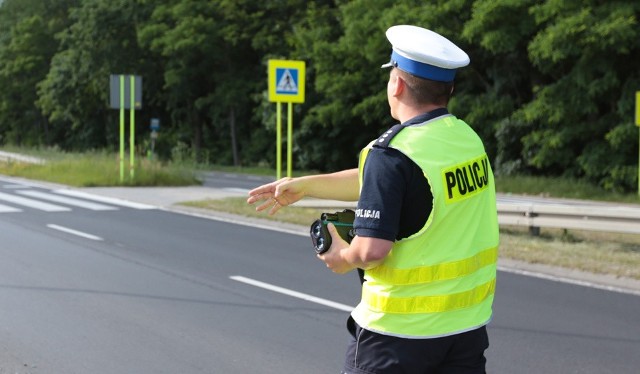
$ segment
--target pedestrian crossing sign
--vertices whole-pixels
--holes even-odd
[[[292,60],[268,60],[268,85],[269,93],[268,97],[270,102],[281,102],[304,103],[305,77],[305,62]]]

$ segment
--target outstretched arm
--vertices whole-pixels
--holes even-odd
[[[250,191],[247,203],[252,204],[262,202],[256,206],[256,211],[261,211],[270,208],[269,213],[271,215],[277,212],[280,208],[294,203],[306,196],[323,199],[329,199],[347,201],[356,201],[359,196],[358,169],[350,169],[334,173],[300,177],[296,178],[283,178],[279,180],[256,188]]]

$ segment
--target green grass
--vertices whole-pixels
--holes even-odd
[[[246,217],[266,219],[269,220],[294,224],[304,224],[309,223],[309,225],[315,220],[319,218],[320,214],[326,211],[326,209],[311,208],[303,207],[287,207],[282,209],[274,215],[269,215],[267,211],[257,212],[254,205],[248,205],[245,198],[225,198],[223,199],[211,199],[200,201],[185,202],[180,204],[182,205],[211,210],[221,211]]]
[[[202,165],[186,162],[175,164],[163,164],[140,157],[136,167],[134,181],[129,178],[128,154],[125,159],[125,181],[120,183],[118,155],[114,153],[99,152],[73,153],[62,152],[54,148],[28,148],[12,146],[3,146],[0,150],[39,157],[48,161],[47,165],[41,166],[17,163],[0,163],[0,173],[79,186],[117,186],[121,185],[142,186],[169,186],[198,184],[194,174],[199,170],[212,170],[245,174],[275,176],[275,169],[264,167],[238,167],[222,165]],[[636,191],[627,194],[611,192],[583,181],[564,178],[557,178],[522,176],[497,176],[496,181],[497,192],[547,197],[566,198],[631,203],[640,203],[640,197]],[[293,170],[293,176],[314,174],[314,171]],[[286,175],[286,170],[282,170],[282,174]]]
[[[195,170],[206,171],[215,171],[231,173],[252,175],[261,176],[271,176],[275,178],[276,174],[275,168],[255,166],[234,166],[210,164],[203,165],[194,163],[191,167]],[[292,177],[296,177],[308,175],[317,174],[317,171],[292,170]],[[281,171],[281,177],[287,176],[287,171],[285,167]]]
[[[128,158],[123,167],[124,174],[121,180],[119,159],[117,155],[104,152],[74,153],[66,153],[50,151],[34,151],[29,153],[19,152],[47,160],[44,164],[32,164],[12,161],[8,162],[0,162],[0,174],[15,176],[81,187],[110,186],[178,186],[199,184],[193,171],[176,165],[166,165],[143,158],[136,162],[133,179],[131,176]],[[14,150],[6,149],[10,152],[17,152]]]
[[[528,176],[509,176],[507,177],[496,177],[496,188],[498,192],[526,195],[533,195],[545,197],[566,198],[615,202],[636,203],[640,203],[640,197],[637,192],[626,194],[608,191],[587,182],[565,178],[534,177]]]
[[[66,153],[61,151],[55,147],[34,148],[28,147],[22,147],[10,145],[3,145],[0,149],[0,151],[11,152],[11,153],[22,154],[41,158],[47,160],[51,160],[53,161],[63,159],[72,154],[70,153]]]
[[[622,234],[573,230],[544,229],[540,236],[533,237],[529,235],[526,228],[518,227],[502,227],[500,237],[500,257],[535,264],[539,264],[579,270],[591,273],[610,275],[616,277],[625,277],[640,280],[640,235]]]

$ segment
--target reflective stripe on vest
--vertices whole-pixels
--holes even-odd
[[[492,247],[466,259],[445,263],[408,269],[395,269],[387,267],[383,264],[367,272],[372,275],[379,281],[396,285],[407,285],[431,282],[457,278],[471,274],[486,266],[497,262],[498,254],[498,247]]]
[[[383,296],[369,292],[366,288],[363,289],[362,300],[368,304],[374,311],[386,313],[438,313],[452,311],[471,307],[479,304],[490,296],[494,294],[495,290],[495,278],[470,290],[453,294],[445,295],[426,296],[408,297],[404,298]]]

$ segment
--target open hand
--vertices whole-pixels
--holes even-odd
[[[305,195],[304,190],[304,183],[298,179],[290,178],[287,177],[271,183],[260,186],[250,191],[247,203],[252,204],[259,203],[256,207],[256,211],[262,211],[269,208],[269,215],[273,215],[283,207],[290,205],[298,201]]]

